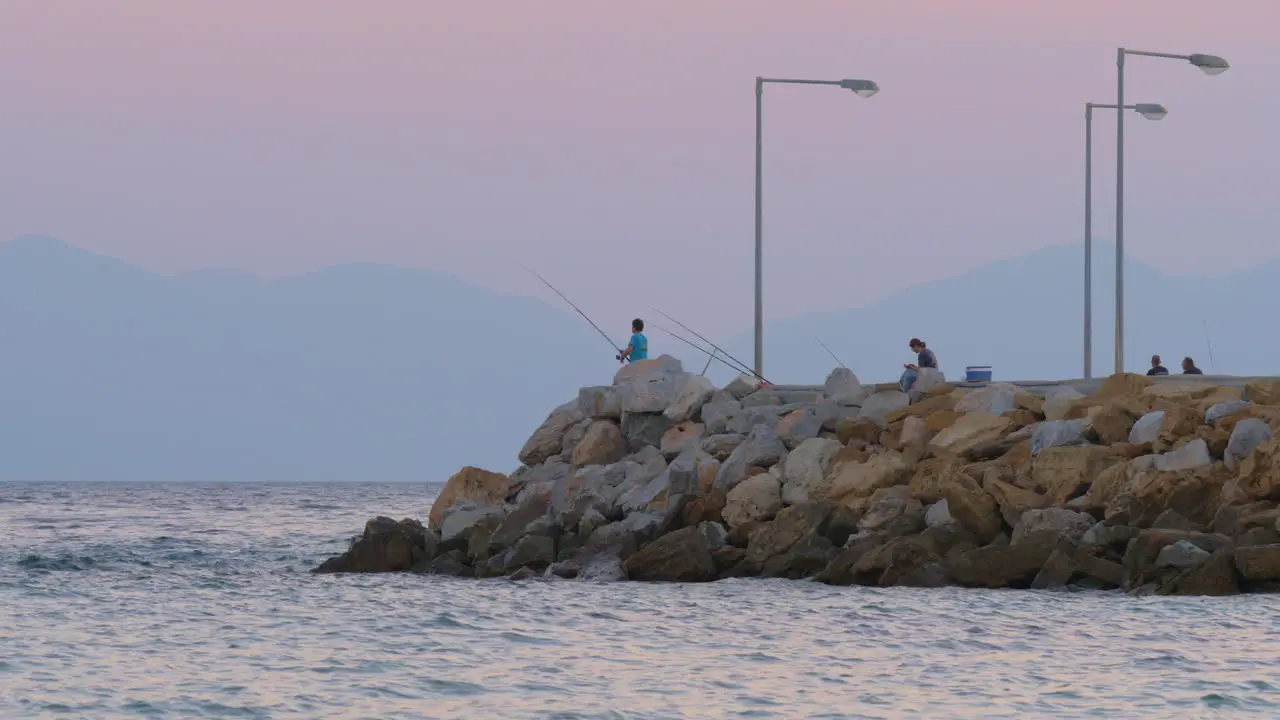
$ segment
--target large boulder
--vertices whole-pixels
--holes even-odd
[[[918,400],[940,387],[946,384],[945,375],[936,368],[920,368],[916,379],[909,390],[909,400]]]
[[[510,484],[509,477],[500,473],[487,471],[476,467],[468,466],[463,468],[449,479],[434,502],[428,516],[429,526],[433,529],[439,529],[446,511],[464,502],[472,502],[482,505],[491,505],[503,503],[508,495]]]
[[[1175,472],[1187,470],[1193,470],[1210,467],[1213,462],[1207,443],[1202,438],[1195,438],[1178,449],[1158,456],[1155,461],[1155,469],[1164,472]]]
[[[1250,500],[1259,500],[1280,501],[1280,435],[1262,442],[1241,462],[1237,482],[1239,490]]]
[[[1204,424],[1213,424],[1216,420],[1230,416],[1240,412],[1250,407],[1251,403],[1244,400],[1233,400],[1235,401],[1221,402],[1212,405],[1205,411],[1204,418]]]
[[[909,488],[905,485],[877,490],[870,498],[866,511],[858,522],[859,531],[872,534],[880,534],[890,538],[916,533],[924,529],[924,509],[921,503],[911,496]]]
[[[969,392],[955,404],[954,410],[961,413],[976,412],[980,411],[998,415],[1015,409],[1015,396],[1018,392],[1015,385],[1003,383],[995,383]]]
[[[361,536],[353,541],[349,549],[341,555],[327,559],[313,571],[319,573],[370,573],[407,571],[421,566],[430,561],[437,552],[439,539],[434,532],[428,531],[418,520],[406,519],[397,522],[391,518],[379,516],[368,521]]]
[[[627,442],[628,450],[632,453],[637,453],[648,447],[658,448],[665,433],[669,430],[673,423],[661,413],[624,413],[621,422],[621,430]]]
[[[929,445],[930,449],[936,454],[950,453],[956,455],[963,455],[976,448],[997,442],[1005,437],[1014,427],[1014,420],[1004,416],[979,411],[965,414],[954,424],[934,436]]]
[[[1228,468],[1233,470],[1260,445],[1271,437],[1269,427],[1264,421],[1254,418],[1245,418],[1236,423],[1231,433],[1224,456],[1224,460]]]
[[[739,400],[748,396],[754,393],[761,388],[762,383],[760,379],[752,375],[741,374],[724,387],[724,391]]]
[[[1030,450],[1033,457],[1043,451],[1055,447],[1080,445],[1085,443],[1085,422],[1079,419],[1074,420],[1051,420],[1038,424],[1032,433]]]
[[[843,406],[861,406],[869,394],[852,371],[847,368],[841,367],[833,370],[828,376],[824,384],[824,396],[827,401]]]
[[[906,394],[896,390],[876,392],[869,396],[862,402],[860,417],[870,420],[883,427],[887,424],[885,417],[891,413],[904,408],[910,404],[910,399]]]
[[[788,454],[783,465],[783,482],[782,496],[785,503],[792,505],[823,499],[823,492],[826,488],[827,473],[833,459],[842,448],[841,444],[835,439],[813,438],[802,443],[793,451]]]
[[[746,479],[728,492],[722,516],[730,528],[736,528],[752,521],[766,521],[772,519],[783,506],[781,491],[782,487],[777,477],[769,473],[762,473]]]
[[[778,404],[769,404],[744,407],[730,416],[727,423],[727,431],[742,434],[748,433],[758,425],[765,425],[771,429],[775,429],[783,416],[796,408],[788,408]]]
[[[1074,542],[1079,541],[1096,523],[1095,519],[1087,513],[1077,512],[1063,508],[1047,508],[1045,509],[1030,509],[1024,512],[1012,536],[1012,543],[1017,544],[1030,535],[1042,531],[1051,531],[1068,538]]]
[[[1084,434],[1093,442],[1103,445],[1110,445],[1118,443],[1127,442],[1135,422],[1141,415],[1134,412],[1129,403],[1115,402],[1090,407],[1084,420]]]
[[[763,524],[750,536],[746,558],[748,562],[762,566],[769,559],[787,552],[794,544],[811,531],[823,529],[834,509],[829,503],[807,503],[783,508],[772,521]]]
[[[614,374],[613,385],[618,386],[629,384],[641,384],[653,382],[660,382],[671,377],[684,374],[682,363],[678,359],[665,354],[656,358],[652,358],[636,361],[623,366]]]
[[[621,460],[627,453],[627,444],[618,425],[612,421],[603,419],[592,421],[581,441],[573,449],[569,461],[576,468],[592,465],[607,465]]]
[[[1157,441],[1167,413],[1162,410],[1156,410],[1145,414],[1134,423],[1127,439],[1130,444],[1135,445],[1153,444]]]
[[[964,472],[956,470],[943,475],[940,485],[948,513],[976,538],[979,544],[985,544],[993,540],[1003,529],[1002,517],[996,502],[977,482]]]
[[[890,451],[873,455],[863,461],[853,458],[845,459],[837,455],[826,476],[824,486],[820,492],[811,492],[807,497],[814,499],[825,499],[849,507],[859,505],[878,490],[905,484],[911,477],[907,462],[900,453]]]
[[[718,460],[723,461],[727,460],[735,449],[745,440],[745,435],[722,433],[705,438],[702,443],[702,450]]]
[[[690,420],[714,395],[716,390],[714,384],[704,376],[698,375],[689,375],[676,397],[664,410],[664,414],[669,420],[678,423]]]
[[[564,437],[571,428],[584,420],[585,416],[579,408],[578,399],[574,400],[558,407],[552,411],[525,444],[519,454],[520,461],[525,465],[534,466],[542,463],[550,457],[561,453]]]
[[[660,450],[666,458],[671,459],[692,448],[701,448],[705,435],[705,425],[686,420],[678,423],[667,430],[660,441]]]
[[[1106,506],[1105,517],[1109,520],[1124,519],[1130,524],[1147,528],[1165,512],[1172,510],[1200,525],[1207,524],[1215,513],[1225,478],[1209,470],[1172,472],[1147,471],[1135,473],[1128,485]]]
[[[836,420],[835,405],[817,405],[804,407],[792,411],[781,417],[775,428],[775,432],[789,449],[794,449],[804,442],[817,437],[826,425]]]
[[[534,498],[526,503],[510,509],[505,516],[501,517],[494,530],[487,537],[487,554],[491,555],[511,547],[521,538],[530,534],[553,535],[551,518],[549,513],[550,503],[549,498]]]
[[[734,396],[724,391],[719,391],[701,408],[701,420],[711,435],[728,433],[729,420],[742,411],[742,405]]]
[[[505,516],[505,508],[497,505],[481,505],[471,502],[466,502],[450,508],[444,515],[440,528],[441,543],[446,550],[469,548],[472,534],[479,528],[487,528],[490,532]]]
[[[1068,386],[1060,386],[1047,393],[1042,408],[1043,413],[1047,421],[1054,421],[1063,420],[1076,402],[1085,397],[1082,393]]]
[[[1280,582],[1280,544],[1261,545],[1235,548],[1234,559],[1235,565],[1241,577],[1250,582],[1266,582],[1271,583]]]
[[[708,542],[707,534],[698,527],[686,527],[663,536],[628,557],[623,565],[630,580],[643,581],[690,582],[706,582],[715,579],[716,569]]]
[[[1027,510],[1043,508],[1048,505],[1048,499],[1044,496],[1027,489],[1011,484],[1000,479],[992,473],[986,473],[983,480],[983,488],[995,501],[1005,522],[1011,527],[1016,527]]]
[[[946,564],[949,576],[960,585],[971,587],[1000,588],[1025,588],[1029,587],[1052,554],[1065,542],[1055,531],[1044,531],[1029,535],[1016,545],[1010,544],[993,544],[981,547],[956,551],[948,556]]]
[[[1052,504],[1061,505],[1084,493],[1095,479],[1104,469],[1118,460],[1108,448],[1095,446],[1079,447],[1057,446],[1041,451],[1032,461],[1032,478],[1038,488],[1043,490]]]
[[[728,491],[746,478],[748,469],[752,467],[770,467],[779,463],[787,454],[785,446],[768,425],[757,425],[740,445],[732,452],[727,460],[721,464],[716,481],[716,487]]]
[[[612,386],[594,386],[580,388],[577,403],[578,410],[586,419],[605,419],[620,420],[622,411],[621,398],[617,389]]]

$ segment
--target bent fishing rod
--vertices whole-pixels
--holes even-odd
[[[819,337],[815,335],[815,340],[821,345],[842,368],[849,369],[836,355],[828,345]]]
[[[710,351],[695,343],[661,326],[654,324],[655,328],[680,341],[694,348],[708,356],[708,367],[712,360],[717,361],[735,372],[740,372],[739,368],[730,363],[718,356],[714,350]],[[706,369],[704,368],[703,374],[705,375]]]
[[[745,364],[708,339],[673,317],[666,313],[654,307],[655,312],[670,320],[699,339],[706,343],[733,362],[737,364],[738,368],[742,373],[752,375],[766,384],[772,385],[768,380],[758,373],[751,369]]]
[[[525,265],[521,264],[524,269],[529,272],[554,292],[567,303],[593,327],[610,345],[614,350],[616,354],[616,359],[622,362],[622,349],[614,343],[610,337],[593,321],[575,304],[543,277]]]

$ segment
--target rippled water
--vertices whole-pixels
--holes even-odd
[[[1135,599],[1116,594],[837,588],[806,583],[739,580],[705,585],[657,585],[454,579],[416,576],[312,576],[305,571],[344,546],[372,514],[423,515],[432,493],[422,486],[328,485],[0,485],[0,717],[501,718],[843,718],[1280,716],[1280,599],[1258,595],[1221,599]]]

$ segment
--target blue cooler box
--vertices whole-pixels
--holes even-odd
[[[990,382],[992,379],[992,366],[966,366],[966,382]]]

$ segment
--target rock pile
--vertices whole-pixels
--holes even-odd
[[[1280,383],[1255,383],[1242,389],[1124,374],[1111,377],[1090,397],[1062,388],[1043,396],[1004,383],[964,390],[926,372],[912,394],[862,385],[846,368],[833,371],[820,392],[766,387],[744,375],[720,390],[666,356],[621,368],[610,386],[583,388],[576,399],[553,410],[518,454],[522,466],[509,476],[468,467],[450,479],[428,515],[428,525],[376,517],[344,555],[326,561],[317,572],[411,571],[473,577],[499,576],[697,582],[733,577],[781,577],[844,585],[1013,588],[1089,587],[1145,593],[1214,595],[1280,589]]]

